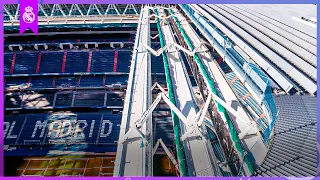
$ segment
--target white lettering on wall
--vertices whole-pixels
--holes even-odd
[[[76,127],[74,133],[74,137],[78,137],[78,133],[79,134],[81,135],[79,136],[85,138],[84,130],[88,125],[86,121],[87,120],[78,120],[77,125],[76,123]],[[81,123],[85,125],[81,128],[80,129],[80,125]]]
[[[102,125],[101,132],[100,133],[100,137],[106,137],[110,135],[112,131],[112,127],[113,123],[112,123],[108,120],[103,120]],[[107,134],[105,134],[105,126],[108,122],[109,126]]]
[[[40,136],[40,138],[42,138],[44,134],[46,127],[46,123],[45,122],[37,121],[32,134],[31,138],[34,138],[36,134],[38,128],[42,130]]]
[[[54,134],[55,132],[55,136],[56,138],[60,136],[59,135],[61,128],[61,121],[59,120],[55,120],[57,121],[53,121],[52,124],[51,122],[49,128],[48,137],[53,137],[51,136],[53,132]],[[54,128],[55,125],[58,125],[58,127]]]
[[[95,120],[92,120],[91,127],[90,128],[89,137],[92,137],[94,127],[95,123]]]
[[[9,129],[10,125],[10,123],[8,122],[4,122],[5,127],[4,132],[4,137],[5,137]]]
[[[12,132],[14,128],[16,121],[13,121],[9,130],[8,134],[6,138],[9,139],[17,138],[17,135],[11,135]]]
[[[70,120],[64,120],[62,123],[62,128],[60,130],[60,135],[59,133],[58,137],[65,137],[69,136],[72,132],[72,125]]]
[[[93,133],[99,133],[99,137],[105,138],[111,135],[112,131],[113,123],[109,120],[103,120],[101,123],[100,131],[94,129],[100,127],[95,127],[96,123],[94,122],[97,120],[92,120],[90,124],[85,120],[69,121],[71,120],[55,120],[47,123],[47,122],[42,120],[38,120],[35,124],[30,138],[34,139],[35,138],[43,138],[45,135],[49,138],[64,138],[62,137],[69,138],[67,137],[74,138],[83,138],[97,136]],[[15,126],[16,120],[11,122],[4,122],[4,137],[7,139],[16,139],[18,136],[18,132]],[[25,135],[30,134],[25,132],[31,132],[31,128],[26,131],[22,130],[21,138],[26,138]],[[90,130],[88,129],[90,125]],[[100,120],[99,123],[100,125]]]

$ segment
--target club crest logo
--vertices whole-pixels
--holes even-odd
[[[30,23],[34,22],[35,18],[35,14],[33,12],[33,8],[29,6],[28,5],[25,9],[25,12],[23,14],[23,21],[26,23]]]

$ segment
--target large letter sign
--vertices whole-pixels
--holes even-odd
[[[4,132],[4,137],[6,137],[6,135],[9,129],[10,125],[10,123],[8,122],[4,122],[5,127]]]
[[[10,127],[8,134],[6,138],[8,139],[13,138],[17,138],[17,135],[11,135],[13,130],[16,123],[16,121],[13,121]]]
[[[100,137],[107,137],[111,134],[112,130],[112,127],[113,123],[112,123],[108,120],[103,120],[102,125],[101,132],[100,133]],[[105,132],[105,126],[108,122],[109,126],[107,134],[103,133]]]
[[[74,136],[75,138],[79,136],[77,135],[80,134],[80,138],[81,137],[85,138],[85,134],[84,131],[87,126],[88,126],[86,120],[78,120],[76,126],[75,130],[74,131]],[[85,125],[81,128],[80,129],[80,125],[81,123]]]
[[[118,125],[114,128],[113,126],[118,120],[113,121],[109,120],[103,120],[102,114],[97,114],[89,115],[85,114],[76,116],[77,115],[49,115],[42,114],[38,115],[22,116],[12,117],[8,117],[4,123],[4,129],[5,145],[16,145],[25,143],[25,141],[38,141],[44,144],[51,142],[55,143],[61,140],[64,142],[73,144],[74,143],[82,142],[86,142],[90,144],[103,143],[113,143],[117,140],[118,132]],[[77,118],[82,119],[84,120],[78,120]],[[83,119],[88,118],[85,120]]]
[[[34,138],[35,138],[35,136],[37,132],[37,130],[38,128],[42,130],[40,136],[40,138],[42,138],[44,134],[46,127],[46,123],[45,122],[37,121],[35,126],[31,137]]]
[[[72,126],[71,121],[69,120],[63,120],[62,123],[62,130],[61,128],[59,137],[61,138],[70,136],[70,133],[71,135],[73,129]]]
[[[59,137],[61,126],[61,122],[62,121],[59,120],[51,122],[49,127],[48,136],[46,137],[51,137],[52,139],[52,134],[53,132],[56,138]],[[55,125],[57,125],[57,128],[54,128]]]

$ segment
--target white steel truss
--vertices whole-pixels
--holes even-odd
[[[187,119],[183,114],[170,100],[166,95],[168,93],[164,91],[164,90],[160,85],[156,83],[153,87],[157,86],[161,88],[159,88],[162,92],[158,94],[156,98],[150,106],[138,119],[135,123],[135,126],[131,126],[128,131],[123,138],[118,142],[121,144],[130,142],[130,135],[133,131],[137,131],[145,141],[145,134],[143,134],[140,130],[140,129],[147,119],[149,119],[152,114],[152,113],[157,106],[160,102],[162,100],[166,101],[165,102],[170,108],[179,118],[186,126],[190,126],[192,130],[193,131],[188,131],[184,134],[182,135],[181,140],[184,141],[188,136],[190,134],[194,131],[198,131],[199,132],[202,139],[206,141],[207,140],[203,135],[201,128],[202,123],[203,123],[210,103],[212,99],[210,94],[209,97],[206,102],[205,106],[198,112],[192,124],[188,123],[186,119]]]
[[[166,146],[162,140],[163,139],[158,139],[157,142],[154,147],[153,152],[153,157],[156,152],[159,146],[160,145],[164,150],[168,157],[174,165],[176,169],[176,170],[180,172],[178,163],[174,156],[173,155]]]
[[[66,18],[75,17],[98,16],[108,15],[119,16],[118,17],[131,15],[132,16],[138,16],[141,9],[141,5],[133,4],[121,4],[117,5],[113,4],[38,4],[38,10],[39,20],[45,18],[60,17]],[[19,17],[20,5],[18,4],[8,4],[4,6],[4,22],[12,22],[19,21]]]
[[[143,44],[144,48],[149,51],[149,52],[155,56],[159,56],[164,52],[168,50],[169,48],[173,46],[191,56],[193,56],[197,53],[201,53],[203,51],[198,51],[205,45],[209,45],[206,43],[202,43],[198,46],[192,51],[190,51],[188,50],[176,43],[171,43],[173,44],[168,44],[162,48],[161,48],[156,51],[149,46],[145,44]],[[210,93],[215,101],[225,108],[233,115],[239,119],[241,121],[245,123],[247,123],[241,115],[239,115],[239,113],[229,105],[222,99],[220,97],[213,93]],[[248,130],[249,131],[254,125],[252,121],[251,123],[247,125],[250,127]],[[241,137],[246,135],[246,133],[244,133]]]
[[[108,11],[109,13],[112,9],[113,10],[118,14],[116,15],[120,15],[120,13],[116,5],[114,4],[108,4],[108,6],[106,10],[105,15],[108,15]]]
[[[136,15],[138,15],[138,12],[133,4],[127,4],[125,9],[122,15],[125,15],[128,10],[133,10]]]

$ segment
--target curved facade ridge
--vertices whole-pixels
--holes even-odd
[[[261,167],[257,169],[253,175],[256,176],[316,176],[316,169],[317,149],[316,145],[317,137],[317,127],[316,104],[316,98],[307,96],[294,95],[292,96],[275,96],[275,100],[278,108],[279,108],[279,114],[278,119],[275,125],[274,134],[268,154]]]
[[[316,175],[317,155],[316,142],[317,110],[317,84],[316,6],[307,4],[293,5],[243,5],[213,4],[146,5],[132,4],[63,4],[39,5],[39,32],[37,37],[28,30],[23,34],[19,35],[19,4],[4,5],[4,170],[5,176],[54,176],[165,177],[199,177],[204,176],[243,177],[262,176],[266,177],[283,176],[309,177]]]

